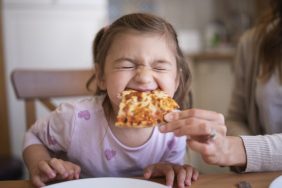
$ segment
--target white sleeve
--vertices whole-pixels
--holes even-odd
[[[247,166],[245,172],[269,171],[273,171],[282,170],[282,134],[272,134],[274,135],[254,136],[241,136],[245,146],[247,157]]]
[[[75,108],[73,104],[68,103],[64,103],[59,106],[56,110],[52,112],[45,118],[37,120],[32,126],[26,133],[24,139],[23,149],[33,144],[43,144],[49,149],[53,151],[66,151],[69,146],[74,126],[75,116]]]

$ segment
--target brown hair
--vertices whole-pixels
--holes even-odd
[[[282,0],[270,0],[270,6],[260,20],[257,27],[257,36],[260,40],[259,39],[260,44],[258,48],[258,56],[260,60],[261,65],[261,71],[259,75],[259,78],[264,81],[267,81],[275,71],[277,68],[280,80],[280,83],[282,83]]]
[[[96,79],[102,79],[104,72],[105,61],[108,51],[115,36],[119,33],[124,32],[131,29],[136,30],[141,32],[152,33],[157,33],[165,36],[172,45],[174,49],[177,63],[177,68],[180,80],[179,85],[174,96],[174,98],[179,104],[182,108],[189,106],[188,103],[191,102],[186,100],[189,94],[189,90],[191,79],[191,74],[187,63],[179,46],[176,33],[171,24],[170,24],[163,19],[154,15],[142,13],[135,13],[123,16],[118,19],[109,26],[101,29],[97,34],[93,43],[93,52],[95,68],[98,68],[99,75],[97,75]],[[97,87],[96,95],[104,94],[106,92]],[[87,87],[95,79],[95,75],[93,75],[88,82]]]

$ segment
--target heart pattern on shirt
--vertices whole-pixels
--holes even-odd
[[[115,151],[111,149],[105,149],[104,152],[106,159],[109,161],[116,156],[116,151]]]
[[[80,111],[78,114],[78,117],[82,119],[89,120],[90,118],[90,112],[87,110],[82,110],[84,111]]]
[[[174,147],[175,143],[175,138],[172,138],[167,144],[168,149],[170,150]]]

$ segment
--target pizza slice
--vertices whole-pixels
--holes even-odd
[[[138,128],[151,127],[164,122],[164,115],[169,112],[175,109],[179,108],[179,105],[168,95],[164,92],[160,90],[142,92],[134,90],[124,90],[121,95],[121,102],[119,106],[119,109],[115,125],[119,127],[129,127]]]

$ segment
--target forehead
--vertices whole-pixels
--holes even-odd
[[[134,30],[126,30],[125,32],[119,33],[114,36],[113,40],[109,49],[108,54],[111,55],[118,53],[123,53],[132,52],[139,53],[140,55],[145,53],[148,54],[163,54],[161,55],[165,57],[168,56],[173,56],[175,59],[175,51],[176,53],[175,46],[175,41],[174,41],[166,34],[157,33],[151,32],[142,32]]]

